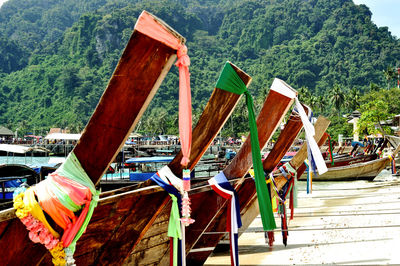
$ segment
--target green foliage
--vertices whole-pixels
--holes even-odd
[[[333,115],[328,118],[332,121],[331,122],[328,129],[327,130],[328,134],[333,138],[331,139],[338,140],[338,135],[341,134],[344,136],[352,136],[353,134],[353,125],[347,122],[347,118],[338,116],[337,115]]]
[[[348,113],[359,107],[362,94],[395,84],[396,77],[393,68],[400,60],[399,40],[392,36],[385,27],[379,28],[371,22],[371,13],[365,5],[354,5],[351,0],[164,0],[160,1],[150,0],[99,0],[77,1],[9,0],[0,9],[0,123],[16,130],[23,122],[24,128],[48,130],[49,127],[68,127],[78,132],[86,124],[98,101],[110,77],[131,34],[137,18],[143,9],[150,11],[186,37],[189,50],[194,122],[198,119],[213,89],[220,72],[226,60],[230,60],[253,77],[249,90],[259,111],[274,77],[280,78],[299,90],[300,100],[313,108],[315,114],[331,115]],[[143,117],[140,131],[177,134],[178,70],[173,66]],[[223,135],[237,136],[248,133],[247,111],[242,99],[223,129]],[[389,113],[396,113],[399,108],[393,103],[389,103]],[[338,126],[342,119],[338,116]]]
[[[362,114],[358,122],[358,130],[360,134],[376,134],[378,133],[383,134],[392,133],[387,131],[389,128],[384,129],[381,124],[382,121],[388,119],[393,115],[389,113],[389,106],[387,102],[383,100],[379,99],[374,100],[369,102],[361,106],[361,110]]]
[[[395,115],[400,113],[400,88],[393,88],[389,90],[385,89],[374,90],[368,93],[361,97],[360,102],[360,111],[362,115],[359,121],[359,132],[364,134],[366,130],[368,134],[378,133],[382,133],[386,132],[387,134],[391,133],[391,129],[381,124],[386,120],[391,119]]]

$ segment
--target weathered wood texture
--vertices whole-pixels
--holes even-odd
[[[284,116],[293,102],[293,100],[271,89],[257,118],[258,136],[261,150],[269,140],[281,122]],[[236,156],[223,172],[228,179],[242,177],[246,174],[252,165],[252,160],[250,138],[250,134]]]
[[[212,252],[212,248],[215,248],[219,242],[226,234],[217,234],[211,232],[222,232],[226,230],[226,219],[227,213],[226,202],[224,208],[220,209],[217,215],[215,215],[203,234],[201,236],[194,244],[188,256],[188,262],[192,265],[199,265],[203,264]],[[293,111],[286,125],[279,136],[274,146],[263,163],[264,172],[268,173],[272,171],[290,148],[302,128],[302,123],[300,118],[297,113]],[[237,191],[240,202],[241,210],[245,214],[249,207],[250,203],[258,204],[257,200],[255,186],[247,180],[247,184],[240,187]],[[241,219],[244,223],[243,226],[249,226],[249,221]],[[197,252],[197,250],[204,250],[206,247],[208,251]],[[252,214],[257,216],[258,212],[253,211]]]
[[[100,178],[123,144],[125,140],[140,118],[176,58],[176,51],[156,40],[142,34],[135,30],[132,35],[112,77],[97,107],[74,150],[84,169],[95,184]],[[0,238],[0,257],[3,264],[18,265],[37,264],[41,262],[43,257],[48,253],[42,245],[32,243],[28,237],[28,233],[21,222],[9,214],[8,210],[1,214],[0,223],[8,223]],[[129,211],[133,207],[128,205],[142,204],[142,209],[149,203],[143,204],[139,201],[139,197],[130,203],[122,200],[115,203],[115,206],[103,209],[98,207],[94,213],[93,220],[96,221],[96,216],[108,220],[102,225],[91,224],[77,246],[77,253],[78,257],[87,250],[97,249],[97,245],[91,245],[89,238],[96,241],[101,239],[103,232],[114,231],[116,226],[126,218],[120,213],[124,210]],[[165,25],[172,35],[183,43],[185,39]],[[44,261],[48,261],[48,254]],[[164,25],[162,21],[157,22]],[[121,206],[125,204],[129,206]],[[147,209],[151,210],[151,206]]]
[[[192,149],[190,157],[190,162],[187,168],[192,169],[200,159],[220,130],[232,112],[240,97],[241,96],[216,88],[215,89],[201,117],[192,134],[193,138]],[[140,260],[142,264],[146,262],[152,263],[156,258],[157,254],[162,254],[159,250],[161,246],[165,246],[165,242],[168,242],[168,238],[165,237],[168,229],[168,223],[163,223],[163,232],[159,238],[153,238],[154,230],[160,231],[160,224],[152,225],[153,221],[157,220],[159,215],[164,216],[170,212],[170,203],[159,205],[158,212],[155,213],[148,225],[148,230],[145,231],[143,237],[137,239],[126,244],[131,247],[119,252],[121,259],[118,263],[122,263],[128,256],[132,257],[126,260],[130,263]],[[180,161],[183,153],[179,153],[168,166],[175,175],[181,176],[182,168]],[[250,83],[251,79],[247,74],[232,64],[232,65],[246,86]],[[168,194],[165,199],[169,199]],[[146,257],[151,255],[151,258]]]
[[[297,112],[293,111],[287,123],[284,128],[281,132],[274,146],[270,152],[267,157],[263,162],[263,168],[266,173],[271,173],[288,151],[297,137],[299,133],[303,126],[301,119]],[[309,108],[305,108],[307,116],[309,112]]]
[[[199,119],[197,126],[199,130],[193,130],[192,135],[192,146],[188,168],[192,170],[221,129],[233,111],[236,105],[231,104],[234,100],[237,103],[241,96],[236,94],[232,93],[216,88],[206,106],[204,111]],[[182,168],[180,164],[182,158],[182,154],[181,150],[168,165],[171,170],[176,176],[181,177],[182,175]],[[232,63],[230,63],[244,83],[247,87],[251,81],[251,77]]]
[[[326,140],[327,136],[324,134],[330,123],[330,120],[322,116],[319,116],[314,126],[315,130],[315,134],[314,138],[318,145],[321,146]],[[295,169],[299,169],[302,164],[303,166],[305,160],[307,156],[307,143],[304,143],[300,149],[292,159],[290,162],[293,168]],[[282,175],[275,177],[275,179],[276,185],[279,190],[285,185],[287,181]]]
[[[192,216],[197,221],[187,228],[186,241],[185,245],[187,254],[193,248],[196,243],[201,237],[203,233],[215,219],[219,221],[219,215],[226,205],[227,201],[211,190],[208,194],[198,198],[197,194],[192,196]],[[263,148],[279,125],[288,110],[294,99],[285,96],[271,89],[257,118],[258,137],[261,149]],[[235,185],[235,189],[238,190],[244,180],[242,178],[252,166],[251,145],[249,135],[248,137],[235,157],[232,161],[223,171],[226,177],[229,179],[239,178]],[[164,265],[168,264],[169,254],[167,249],[159,264]],[[222,201],[222,205],[215,204]]]
[[[136,125],[146,108],[174,61],[176,51],[161,43],[136,31],[135,30],[110,81],[95,111],[82,134],[80,139],[74,149],[75,154],[81,163],[86,172],[95,184],[96,184],[104,173],[109,164],[115,157],[127,137]]]

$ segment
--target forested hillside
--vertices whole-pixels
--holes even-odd
[[[209,97],[224,62],[229,59],[253,77],[250,90],[256,100],[256,107],[260,106],[274,77],[282,78],[301,92],[301,98],[313,107],[316,112],[328,115],[337,112],[350,112],[358,105],[350,100],[372,88],[389,86],[394,74],[384,76],[400,62],[399,40],[393,37],[386,27],[379,28],[371,22],[371,13],[365,5],[354,5],[351,0],[166,0],[159,1],[145,0],[83,0],[9,0],[0,8],[0,124],[12,129],[19,128],[20,132],[33,131],[44,131],[51,127],[67,127],[73,131],[81,131],[94,109],[116,65],[141,11],[146,9],[162,19],[187,38],[189,52],[194,116],[198,117]],[[139,130],[148,133],[177,133],[177,111],[178,83],[177,70],[175,66],[165,80],[139,126]],[[248,127],[243,115],[245,109],[243,101],[230,121],[236,133],[245,132]],[[330,97],[338,92],[351,95],[348,104],[340,109]]]

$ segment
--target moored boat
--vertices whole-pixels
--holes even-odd
[[[152,226],[137,245],[132,251],[129,258],[125,263],[126,265],[133,264],[152,264],[165,265],[169,263],[170,255],[169,239],[167,235],[170,205],[166,205],[157,216]],[[192,212],[191,217],[197,221],[185,229],[185,253],[189,253],[195,243],[212,219],[226,203],[211,187],[208,183],[196,184],[189,194],[192,204]],[[270,91],[258,116],[257,122],[259,146],[264,147],[277,128],[293,102],[297,93],[282,81],[276,80]],[[251,141],[248,137],[231,163],[222,171],[237,189],[241,188],[244,176],[250,168],[252,164]],[[188,257],[188,263],[192,263]]]
[[[387,157],[388,158],[383,158],[375,159],[370,161],[335,167],[328,168],[327,172],[321,175],[314,175],[312,178],[313,181],[341,181],[362,180],[366,180],[371,181],[387,166],[388,166],[391,160]],[[300,176],[300,180],[307,180],[307,174],[305,173]]]
[[[136,125],[176,58],[177,49],[175,45],[184,45],[185,39],[160,20],[148,13],[143,12],[136,25],[146,26],[146,23],[150,23],[163,31],[164,35],[174,42],[173,46],[160,40],[135,28],[112,77],[81,137],[73,151],[72,162],[78,161],[87,178],[86,183],[91,181],[93,186],[98,183],[110,164],[124,144],[131,131]],[[13,208],[0,212],[0,255],[3,265],[21,265],[45,263],[51,263],[52,257],[43,245],[38,245],[31,242],[28,236],[28,232],[24,226],[16,217]],[[89,230],[83,235],[87,237],[99,238],[103,237],[102,231],[107,231],[107,224],[101,223],[101,228]],[[110,215],[116,223],[110,230],[114,232],[116,224],[120,224],[121,220],[113,218],[119,217],[118,212],[126,210],[118,200],[115,209],[117,213],[114,217],[115,212]],[[87,247],[90,251],[94,248],[89,241],[77,242],[77,254],[81,254],[81,247]],[[91,225],[97,225],[92,222],[104,218],[105,212],[100,209],[94,213]],[[125,204],[133,198],[126,197]],[[100,234],[92,234],[95,230]],[[93,196],[96,192],[90,190]]]

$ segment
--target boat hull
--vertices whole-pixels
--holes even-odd
[[[312,181],[342,181],[361,180],[365,180],[372,181],[390,162],[390,158],[384,158],[366,162],[358,163],[340,167],[334,167],[328,168],[327,172],[321,175],[317,175],[312,177]],[[307,180],[307,172],[300,176],[300,180]]]

